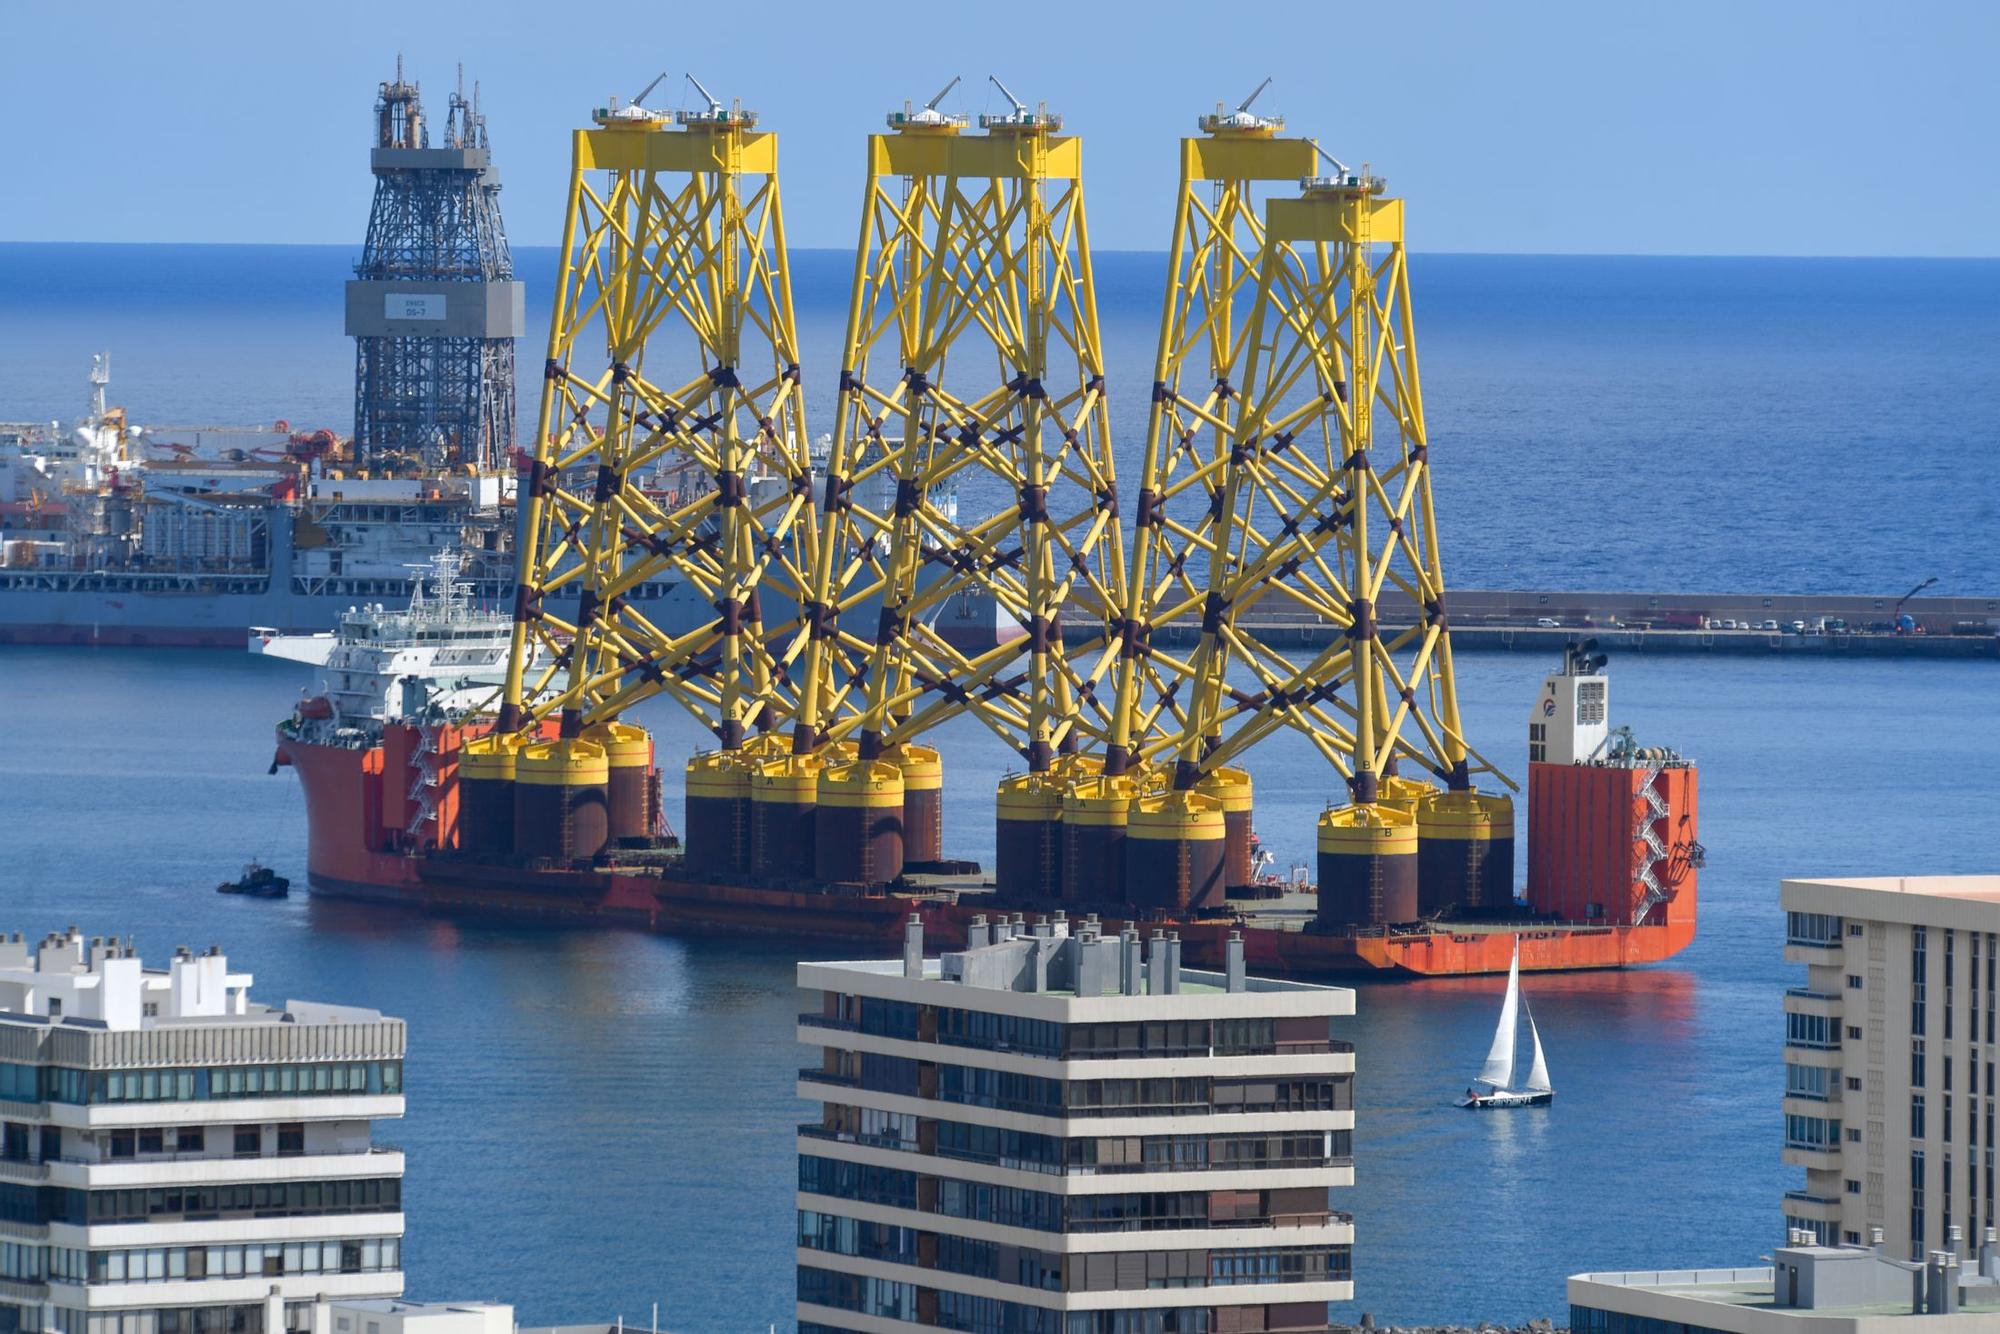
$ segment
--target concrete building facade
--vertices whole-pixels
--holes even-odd
[[[403,1115],[404,1024],[373,1011],[293,1001],[278,1009],[250,1002],[251,974],[232,971],[221,952],[178,952],[165,968],[147,970],[130,946],[72,930],[33,942],[0,940],[0,1334],[266,1334],[311,1330],[316,1302],[394,1297],[401,1293],[401,1152],[372,1142],[373,1122]]]
[[[798,1035],[821,1059],[800,1073],[799,1096],[822,1104],[819,1119],[799,1129],[798,1317],[800,1334],[878,1333],[933,1328],[1032,1334],[1209,1334],[1327,1329],[1329,1302],[1351,1300],[1352,1218],[1334,1208],[1334,1192],[1352,1183],[1353,1055],[1333,1023],[1354,1010],[1351,990],[1245,977],[1239,943],[1222,974],[1181,969],[1177,938],[1102,935],[1093,919],[1071,928],[1061,919],[974,924],[966,951],[925,959],[920,925],[911,922],[900,961],[799,965],[798,984],[812,998]]]
[[[1995,1146],[1996,979],[2000,977],[2000,876],[1934,876],[1784,881],[1780,894],[1787,921],[1786,960],[1805,967],[1805,981],[1785,994],[1784,1161],[1804,1170],[1804,1184],[1783,1200],[1787,1228],[1808,1230],[1821,1245],[1862,1245],[1879,1227],[1889,1255],[1918,1261],[1947,1244],[1952,1228],[1978,1238],[1996,1223]]]

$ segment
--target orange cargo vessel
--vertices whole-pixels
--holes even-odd
[[[1529,725],[1528,870],[1524,900],[1512,895],[1510,847],[1487,904],[1446,906],[1414,921],[1329,922],[1329,906],[1302,889],[1230,904],[1225,911],[1176,916],[1117,903],[1007,901],[976,875],[907,875],[880,887],[765,877],[689,873],[681,856],[653,840],[624,839],[622,847],[567,864],[548,857],[494,857],[460,849],[461,756],[487,723],[382,719],[373,727],[337,726],[310,700],[279,729],[277,762],[297,772],[308,813],[308,882],[313,893],[453,913],[672,932],[766,936],[888,948],[912,913],[944,941],[962,940],[968,924],[998,912],[1095,913],[1110,930],[1130,920],[1144,929],[1178,931],[1189,963],[1220,965],[1228,936],[1241,931],[1250,967],[1271,976],[1458,975],[1505,972],[1518,940],[1523,970],[1616,969],[1664,960],[1694,939],[1701,846],[1696,837],[1696,769],[1671,751],[1637,747],[1626,730],[1609,729],[1603,658],[1574,647],[1543,686]],[[658,771],[647,762],[648,820],[658,818]]]

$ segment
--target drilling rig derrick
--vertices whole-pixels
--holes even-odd
[[[346,289],[346,330],[356,341],[355,455],[358,467],[380,473],[407,474],[496,469],[515,442],[515,340],[525,327],[522,285],[516,281],[498,201],[500,187],[475,89],[469,100],[462,86],[452,93],[435,146],[416,82],[405,80],[399,57],[395,79],[379,85],[371,163],[376,183],[362,259]]]

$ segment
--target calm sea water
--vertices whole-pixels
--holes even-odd
[[[0,649],[3,929],[134,933],[149,955],[216,942],[257,975],[257,992],[374,1005],[411,1021],[410,1118],[384,1134],[410,1149],[410,1290],[420,1296],[514,1300],[527,1321],[646,1316],[658,1300],[675,1330],[753,1331],[790,1325],[794,1096],[792,949],[599,932],[540,933],[314,902],[239,903],[211,890],[252,854],[299,873],[305,836],[295,781],[266,775],[271,726],[305,681],[293,668],[230,653]],[[1543,1114],[1473,1118],[1447,1106],[1485,1052],[1498,998],[1495,980],[1364,985],[1352,1029],[1359,1060],[1357,1313],[1406,1322],[1561,1314],[1563,1275],[1583,1268],[1749,1262],[1773,1243],[1790,1174],[1778,1162],[1782,875],[1991,870],[2000,732],[1992,664],[1630,659],[1615,664],[1613,710],[1646,740],[1676,745],[1702,763],[1705,872],[1700,939],[1671,965],[1530,981],[1561,1100]],[[2000,589],[1993,422],[2000,417],[2000,264],[1420,257],[1417,273],[1428,394],[1439,446],[1439,494],[1457,583],[1899,590],[1933,572],[1951,593]],[[73,414],[90,351],[111,347],[119,399],[141,420],[347,422],[350,351],[339,333],[340,250],[0,246],[0,419]],[[1303,747],[1278,741],[1256,756],[1260,829],[1284,861],[1305,858],[1331,776]],[[1488,750],[1518,765],[1523,717],[1544,665],[1524,656],[1465,654],[1462,689],[1469,726]],[[1115,256],[1101,266],[1114,384],[1144,383],[1155,259]],[[989,858],[991,786],[1010,758],[978,730],[951,731],[950,845]],[[843,261],[814,254],[799,261],[809,351],[827,368]],[[646,715],[670,755],[697,739],[685,721],[659,710]],[[535,279],[552,261],[529,251],[521,269]]]
[[[1939,596],[2000,590],[2000,542],[1972,539],[2000,524],[2000,261],[1788,260],[1416,255],[1412,275],[1448,578],[1458,586],[1870,592],[1894,595],[1933,575]],[[112,351],[115,395],[139,422],[201,424],[275,420],[351,430],[353,351],[342,331],[342,285],[356,256],[343,248],[0,244],[0,421],[73,416],[82,405],[90,353]],[[1151,254],[1098,256],[1099,293],[1120,470],[1133,476],[1143,432],[1164,260]],[[829,430],[852,257],[821,250],[793,257],[805,380],[816,430]],[[555,252],[524,247],[515,260],[528,289],[530,335],[521,342],[523,434],[532,430]]]

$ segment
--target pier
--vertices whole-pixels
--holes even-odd
[[[1843,595],[1593,592],[1553,590],[1453,590],[1446,596],[1454,649],[1555,653],[1580,635],[1595,637],[1604,648],[1624,652],[1931,658],[2000,658],[2000,597],[1911,597]],[[1257,627],[1261,638],[1321,645],[1344,633],[1344,628],[1320,617],[1270,615],[1251,611],[1242,618]],[[1189,645],[1199,639],[1199,623],[1186,617],[1155,629],[1155,643]],[[1407,623],[1414,610],[1405,595],[1385,593],[1381,615],[1385,624]]]

